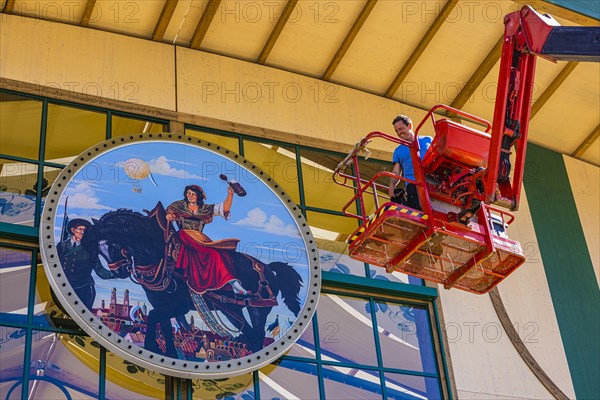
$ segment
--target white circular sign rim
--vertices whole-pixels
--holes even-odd
[[[93,146],[78,156],[57,176],[46,199],[42,214],[39,234],[42,260],[49,283],[66,311],[89,336],[110,351],[135,364],[166,375],[183,378],[198,379],[226,378],[246,374],[265,366],[281,356],[297,341],[309,325],[316,310],[321,288],[321,274],[318,249],[310,229],[300,209],[283,188],[257,166],[245,158],[230,150],[202,139],[173,133],[146,133],[113,138]],[[294,218],[305,244],[309,265],[307,296],[296,320],[281,338],[259,351],[245,357],[223,361],[198,362],[178,359],[158,354],[126,341],[104,324],[83,305],[66,278],[58,256],[55,233],[55,218],[60,198],[74,176],[90,162],[109,150],[132,144],[163,141],[183,144],[201,148],[226,158],[244,168],[259,179],[273,191]]]

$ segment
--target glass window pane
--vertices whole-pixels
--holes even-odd
[[[346,254],[348,245],[344,242],[338,242],[321,240],[317,239],[319,249],[321,270],[337,273],[355,275],[365,277],[365,267],[363,262],[352,259]]]
[[[106,352],[106,399],[140,399],[140,400],[165,398],[165,376],[136,365],[111,352]]]
[[[13,400],[21,399],[24,358],[24,354],[26,333],[26,329],[0,326],[0,336],[2,340],[0,347],[0,398]]]
[[[34,164],[13,161],[4,159],[0,159],[0,222],[16,224],[27,226],[33,226],[34,224],[38,166]]]
[[[332,175],[339,163],[343,160],[344,156],[321,152],[301,149],[302,172],[306,205],[341,212],[348,203],[346,211],[354,214],[358,213],[355,201],[351,201],[354,195],[354,190],[335,183]],[[373,196],[366,194],[363,196],[365,203],[365,212],[368,216],[375,211]],[[352,181],[346,182],[351,185]]]
[[[359,163],[361,179],[366,181],[370,181],[376,174],[382,171],[392,171],[392,166],[391,159],[386,161],[379,160],[373,159],[365,160],[360,157]],[[377,180],[377,182],[387,186],[389,183],[388,178],[382,177]]]
[[[263,368],[259,372],[259,379],[260,395],[261,399],[319,399],[319,394],[317,372],[317,367],[313,364],[302,362],[286,360],[281,360]]]
[[[300,202],[298,179],[296,160],[296,152],[294,147],[248,141],[244,141],[244,156],[263,170],[278,184],[282,187],[287,194],[299,205]]]
[[[41,215],[45,202],[47,196],[53,183],[62,170],[63,169],[59,168],[45,166],[43,170],[42,188],[41,191],[42,196],[42,200],[40,204],[39,214]],[[35,185],[34,193],[37,194],[37,185]]]
[[[389,373],[384,373],[385,379],[387,399],[441,399],[442,397],[440,391],[438,379],[426,377],[414,376]]]
[[[334,215],[311,211],[307,211],[306,216],[312,232],[316,239],[322,239],[344,243],[349,236],[359,227],[356,219],[343,216]],[[364,272],[362,274],[364,277]]]
[[[345,400],[356,399],[373,400],[382,398],[382,393],[379,372],[375,371],[370,371],[352,368],[335,366],[324,365],[322,371],[326,397],[329,400]]]
[[[45,154],[45,160],[61,164],[67,164],[71,159],[64,158],[76,156],[88,148],[106,139],[106,114],[71,107],[67,107],[53,104],[49,104],[46,131]]]
[[[158,133],[163,132],[165,128],[165,124],[148,121],[141,119],[130,118],[114,115],[113,114],[111,124],[111,137],[125,136],[127,135],[143,133]]]
[[[413,284],[413,281],[409,281],[411,278],[406,274],[395,271],[390,274],[386,272],[385,268],[372,265],[369,264],[369,276],[374,279],[378,279],[395,282],[409,283]],[[419,281],[421,280],[418,278],[412,278]]]
[[[253,374],[250,373],[239,376],[223,379],[216,379],[196,380],[192,381],[194,399],[230,399],[251,400],[255,398],[253,379]]]
[[[290,349],[285,355],[314,359],[316,355],[315,352],[315,346],[313,326],[312,321],[310,321],[306,329],[298,340],[292,345]]]
[[[25,97],[2,92],[0,92],[0,136],[2,144],[0,152],[4,154],[37,160],[39,157],[39,149],[41,125],[42,106],[42,102]]]
[[[67,313],[65,313],[51,291],[50,285],[48,281],[42,264],[37,264],[36,286],[33,325],[40,327],[46,327],[51,326],[72,329],[78,331],[80,329]]]
[[[432,337],[427,310],[416,306],[396,304],[389,302],[375,302],[380,345],[384,367],[431,373],[436,373],[437,371],[432,342]]]
[[[29,388],[30,398],[41,399],[91,399],[98,398],[98,366],[97,357],[89,359],[89,355],[97,353],[98,349],[91,345],[91,340],[87,337],[65,335],[51,332],[33,331],[31,357],[27,365],[31,365]],[[42,376],[44,380],[37,380],[36,376]],[[87,353],[93,348],[96,352]]]
[[[25,323],[28,303],[28,294],[31,266],[31,259],[32,255],[31,251],[11,248],[10,247],[0,246],[0,313],[2,322]]]
[[[351,362],[369,365],[377,365],[377,360],[374,341],[374,336],[369,304],[368,300],[332,294],[322,294],[319,303],[317,312],[318,316],[320,347],[323,361]]]
[[[385,162],[376,160],[366,160],[360,159],[359,164],[359,170],[361,178],[365,184],[368,182],[378,173],[384,171],[391,172],[393,166],[390,160]],[[378,194],[388,196],[389,178],[385,176],[379,176],[374,182],[378,184]],[[379,206],[390,200],[385,198],[379,198]]]
[[[239,155],[239,140],[228,136],[213,134],[208,133],[190,129],[186,129],[184,134],[205,140],[214,144],[230,150]]]

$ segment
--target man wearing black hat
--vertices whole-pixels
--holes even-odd
[[[92,309],[96,294],[92,272],[93,270],[100,279],[108,279],[119,278],[113,271],[105,269],[98,258],[93,259],[81,244],[83,238],[86,230],[91,226],[91,223],[83,219],[72,219],[67,226],[67,231],[71,235],[69,239],[58,243],[57,248],[58,255],[67,278],[77,295],[88,309]]]

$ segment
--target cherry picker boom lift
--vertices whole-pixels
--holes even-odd
[[[353,189],[355,194],[342,209],[345,215],[358,219],[361,225],[348,239],[350,256],[355,259],[386,268],[387,273],[397,271],[442,284],[447,289],[456,288],[479,294],[486,293],[519,267],[525,260],[520,244],[507,236],[507,227],[515,218],[510,212],[518,209],[523,175],[536,60],[538,56],[554,61],[600,61],[600,27],[563,27],[550,16],[539,14],[529,6],[505,16],[505,28],[493,123],[449,106],[435,105],[417,127],[413,143],[379,132],[371,132],[359,142],[334,171],[333,178],[336,183]],[[416,175],[413,181],[386,171],[379,171],[369,180],[361,178],[360,161],[368,143],[377,138],[408,146]],[[422,211],[391,202],[387,193],[386,177],[416,185]],[[425,123],[431,121],[436,136],[421,162],[419,155],[418,135]],[[470,121],[472,126],[484,126],[482,131],[453,120]],[[453,118],[439,118],[440,109]],[[369,216],[367,210],[371,203],[376,211]],[[350,211],[356,205],[356,214]]]

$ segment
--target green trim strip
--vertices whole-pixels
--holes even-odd
[[[5,237],[3,238],[19,239],[26,240],[32,242],[37,242],[39,229],[35,227],[19,225],[2,222],[0,222],[0,238]]]
[[[600,391],[600,381],[597,375],[600,368],[600,342],[597,335],[600,330],[600,317],[598,310],[600,295],[592,264],[562,155],[535,145],[528,144],[524,181],[531,214],[550,291],[576,395],[579,399],[588,399],[597,398]]]
[[[438,292],[436,288],[407,284],[399,282],[395,282],[368,278],[352,275],[341,274],[327,271],[322,271],[322,277],[323,285],[335,286],[338,289],[349,289],[375,293],[381,296],[404,296],[420,300],[431,301],[438,297]]]
[[[107,351],[103,346],[100,349],[99,363],[98,386],[98,392],[99,400],[105,400],[106,396],[106,357]]]
[[[452,385],[448,371],[448,366],[447,362],[446,355],[444,348],[443,334],[437,305],[436,301],[432,301],[433,312],[434,322],[434,327],[437,331],[437,334],[439,338],[440,349],[440,353],[442,365],[437,367],[442,369],[443,375],[445,378],[446,387],[448,398],[449,400],[453,400],[453,394]],[[441,381],[439,382],[440,388],[440,392],[443,393],[444,392],[441,387],[442,383]]]
[[[561,7],[565,8],[583,15],[597,19],[600,19],[600,8],[599,3],[595,0],[546,0],[547,2],[555,4]]]

